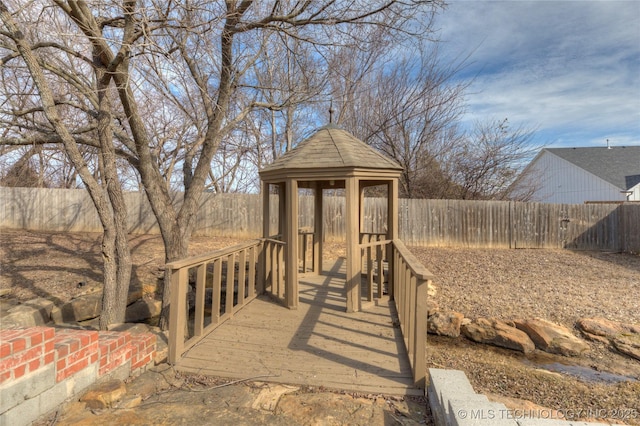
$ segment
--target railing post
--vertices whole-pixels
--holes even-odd
[[[202,335],[204,324],[204,315],[205,293],[206,263],[203,263],[197,266],[196,289],[195,307],[194,330],[194,336],[198,336]]]
[[[234,297],[235,265],[235,253],[232,253],[227,256],[227,264],[226,287],[225,314],[226,315],[232,316],[234,311],[234,306],[233,301]]]
[[[244,305],[245,298],[246,294],[245,292],[246,280],[246,249],[243,250],[238,253],[238,278],[237,280],[238,284],[238,288],[237,305]]]
[[[184,346],[185,315],[186,305],[187,273],[187,268],[182,268],[171,271],[171,287],[169,321],[170,330],[169,337],[169,363],[174,364],[182,354]]]
[[[383,256],[383,252],[387,248],[382,246],[376,246],[377,268],[378,272],[377,283],[378,287],[377,298],[383,298],[384,273]],[[388,280],[391,281],[390,275],[390,271],[388,271]]]
[[[427,327],[427,291],[430,280],[420,280],[417,282],[416,293],[415,331],[414,358],[414,382],[415,386],[425,389],[426,361]]]
[[[221,292],[222,270],[222,258],[217,258],[214,262],[213,284],[212,317],[212,324],[218,324],[220,317],[220,312],[221,302],[220,298]]]
[[[255,265],[256,260],[258,263],[253,275],[254,275],[255,292],[259,294],[263,294],[267,286],[267,270],[269,263],[267,259],[267,254],[268,250],[266,248],[268,243],[264,240],[259,246],[254,249],[253,254],[253,261]]]
[[[258,246],[252,247],[251,246],[249,254],[249,266],[248,289],[248,297],[253,297],[256,293],[256,275],[260,273],[260,262],[256,260],[259,258],[259,254],[257,253],[262,245]],[[261,292],[258,293],[261,294]]]

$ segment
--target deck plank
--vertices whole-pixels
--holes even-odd
[[[260,296],[188,351],[175,366],[178,371],[240,379],[262,376],[260,380],[369,393],[418,395],[424,392],[413,386],[412,374],[400,331],[392,320],[393,308],[388,300],[382,299],[377,303],[367,303],[361,312],[345,313],[344,279],[338,271],[339,263],[330,274],[318,276],[307,275],[300,278],[300,301],[298,310],[286,309],[266,296]]]

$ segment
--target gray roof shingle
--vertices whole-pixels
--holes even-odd
[[[298,144],[295,148],[284,154],[269,165],[265,166],[261,171],[271,171],[285,169],[315,169],[338,168],[356,168],[402,170],[401,166],[358,139],[350,133],[334,125],[330,124],[319,129],[311,136]]]
[[[611,148],[601,147],[575,148],[546,148],[547,151],[583,169],[623,190],[627,190],[634,186],[640,182],[640,146],[632,146],[628,147],[620,146]]]

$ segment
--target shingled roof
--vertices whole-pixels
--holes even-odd
[[[601,147],[575,148],[546,148],[547,151],[575,165],[623,190],[627,190],[634,186],[640,182],[640,146],[632,146],[628,147],[620,146],[611,148]]]
[[[281,156],[272,163],[264,167],[260,172],[271,172],[276,170],[295,169],[357,168],[368,169],[403,170],[399,164],[383,155],[348,132],[334,125],[330,124],[319,129],[311,136],[298,144],[295,148]]]

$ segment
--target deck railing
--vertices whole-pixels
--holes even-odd
[[[169,363],[176,363],[181,356],[210,332],[232,316],[260,294],[266,293],[279,300],[283,300],[285,295],[284,268],[285,243],[276,237],[252,241],[203,255],[168,263],[172,281],[170,318],[169,325]],[[413,372],[415,385],[424,388],[426,365],[426,346],[427,290],[428,284],[434,277],[405,246],[400,239],[388,240],[382,235],[362,235],[360,248],[365,256],[369,301],[384,295],[386,281],[389,298],[394,300],[403,337]],[[388,263],[392,276],[385,277],[385,263]]]
[[[394,239],[392,244],[393,274],[393,294],[404,341],[412,368],[415,386],[425,388],[427,317],[427,290],[429,282],[435,278],[406,247],[400,239]]]
[[[260,266],[259,259],[263,245],[270,248],[272,244],[267,240],[255,240],[203,255],[184,259],[169,263],[165,266],[170,270],[172,283],[169,328],[169,363],[175,363],[183,353],[189,349],[210,332],[255,298],[260,291],[256,291],[257,278]]]

